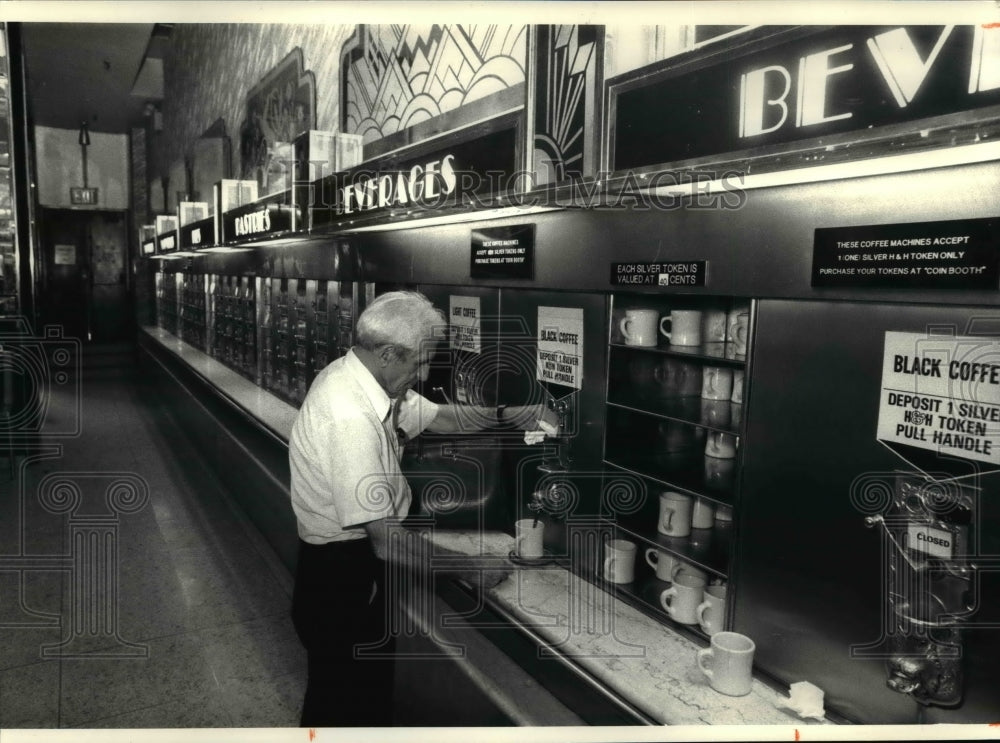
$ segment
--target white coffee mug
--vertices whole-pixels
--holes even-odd
[[[728,459],[705,455],[704,460],[704,470],[705,486],[711,490],[730,491],[735,484],[736,462],[733,458]]]
[[[725,527],[731,525],[733,518],[732,507],[724,505],[720,505],[716,508],[715,519],[715,527]]]
[[[725,341],[728,343],[733,343],[737,340],[734,333],[737,324],[738,318],[741,314],[749,314],[749,304],[740,304],[734,306],[727,312],[726,323],[726,332]]]
[[[732,402],[742,404],[744,397],[744,370],[735,370],[733,374],[733,379],[731,399]]]
[[[703,601],[697,608],[698,623],[703,631],[710,636],[722,631],[725,619],[725,609],[727,589],[725,585],[712,585],[705,587]]]
[[[620,322],[619,327],[627,346],[655,347],[658,342],[657,334],[659,318],[659,311],[651,309],[631,309],[625,311],[625,316]]]
[[[661,592],[660,603],[666,613],[677,622],[684,624],[698,624],[697,607],[701,603],[706,585],[704,579],[693,575],[687,575],[682,572],[676,575],[671,587]]]
[[[674,310],[668,315],[663,317],[660,322],[660,331],[670,341],[671,345],[682,346],[699,346],[702,341],[701,333],[702,313],[698,310]],[[664,323],[668,323],[671,327],[669,332],[664,329]]]
[[[703,310],[702,333],[702,343],[717,343],[725,341],[726,331],[727,316],[725,311],[716,309]]]
[[[729,329],[736,356],[741,356],[746,354],[749,329],[749,316],[748,312],[741,312],[732,319]]]
[[[731,425],[732,417],[732,406],[729,400],[715,400],[702,398],[700,401],[700,421],[704,426],[719,427],[727,427]]]
[[[541,558],[544,553],[543,545],[544,523],[533,519],[523,519],[515,522],[515,552],[520,558],[533,559]]]
[[[611,582],[621,584],[634,582],[635,555],[637,549],[635,543],[626,540],[616,539],[608,541],[605,547],[605,557],[603,567],[604,578]]]
[[[683,537],[690,535],[692,510],[692,497],[687,495],[675,492],[665,492],[660,495],[660,512],[658,526],[658,531],[666,536]]]
[[[704,584],[708,584],[708,573],[704,570],[684,561],[678,560],[677,559],[673,573],[675,581],[678,576],[683,575],[701,580]]]
[[[724,367],[705,367],[703,371],[703,381],[701,398],[711,400],[729,400],[732,394],[734,379],[732,369]]]
[[[696,529],[708,529],[713,527],[715,518],[715,507],[713,503],[702,498],[695,499],[692,512],[692,527]]]
[[[705,450],[705,456],[721,459],[731,459],[735,458],[737,449],[737,438],[735,435],[718,431],[710,431],[707,435]]]
[[[720,693],[732,696],[742,696],[750,693],[752,686],[752,669],[755,645],[749,637],[735,632],[721,631],[711,637],[709,648],[699,650],[697,654],[698,667],[708,678],[711,687]]]
[[[671,554],[665,551],[654,548],[650,548],[646,550],[645,556],[647,563],[654,568],[657,579],[667,582],[672,582],[675,574],[682,564]]]

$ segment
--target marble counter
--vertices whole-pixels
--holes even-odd
[[[803,718],[783,706],[786,697],[755,678],[750,695],[734,698],[715,692],[696,665],[696,652],[702,647],[563,568],[551,564],[537,567],[515,567],[510,577],[488,592],[489,597],[548,643],[553,652],[570,661],[651,718],[667,725],[763,725],[800,726],[827,722]],[[499,532],[482,533],[434,530],[432,543],[464,554],[501,557],[508,555],[515,544],[512,536]]]
[[[175,355],[235,405],[258,421],[284,442],[289,440],[293,423],[298,411],[294,406],[286,403],[205,353],[197,349],[161,328],[153,326],[142,326],[141,331],[165,349]]]

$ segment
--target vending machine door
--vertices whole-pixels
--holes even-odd
[[[734,566],[734,629],[757,641],[756,666],[781,684],[809,681],[826,691],[826,708],[858,723],[988,722],[997,720],[1000,679],[988,663],[1000,653],[1000,577],[992,562],[1000,552],[1000,504],[996,467],[960,455],[937,456],[928,442],[913,441],[923,447],[893,447],[878,439],[887,333],[921,334],[930,338],[971,337],[987,357],[1000,339],[990,333],[1000,328],[1000,309],[985,308],[834,302],[761,300],[759,304],[747,404],[746,449]],[[905,680],[906,667],[927,666],[912,655],[909,640],[895,636],[894,613],[915,611],[898,594],[901,538],[929,525],[940,540],[958,531],[949,524],[953,511],[937,527],[923,513],[910,517],[914,524],[900,523],[899,478],[922,485],[928,470],[940,480],[940,492],[975,492],[962,508],[973,514],[962,527],[964,559],[975,572],[970,591],[952,597],[962,629],[944,628],[931,638],[935,658],[953,658],[947,644],[960,636],[960,664],[947,660],[961,688],[921,689]],[[871,528],[878,519],[887,521],[890,528]],[[926,547],[920,559],[935,556]]]

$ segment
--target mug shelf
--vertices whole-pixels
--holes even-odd
[[[706,343],[695,346],[682,346],[666,344],[660,344],[656,346],[642,346],[630,345],[620,342],[613,342],[609,345],[613,350],[618,349],[635,352],[656,354],[712,363],[719,363],[737,368],[743,368],[746,364],[746,354],[736,354],[736,348],[734,344],[722,342]]]
[[[628,411],[634,413],[685,423],[709,430],[727,433],[737,436],[742,435],[742,424],[743,408],[742,404],[725,401],[707,400],[695,397],[658,399],[652,399],[630,393],[617,392],[606,402],[609,407]]]
[[[616,406],[608,405],[608,435],[605,445],[605,461],[612,466],[646,477],[663,485],[714,500],[733,503],[738,481],[738,455],[730,458],[709,457],[705,452],[707,439],[729,436],[734,446],[738,445],[739,435],[717,431],[708,431],[688,423],[653,417]]]
[[[644,554],[646,549],[653,548],[662,550],[681,560],[709,573],[709,578],[727,578],[727,572],[732,529],[731,522],[717,522],[712,529],[692,529],[690,535],[685,537],[669,537],[658,532],[656,525],[659,513],[655,512],[618,518],[611,523],[622,536],[636,542],[641,554],[637,554],[637,559],[645,560]]]

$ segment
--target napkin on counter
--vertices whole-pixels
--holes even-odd
[[[524,439],[525,443],[530,445],[539,443],[549,436],[556,436],[558,433],[558,427],[550,424],[542,420],[538,420],[535,424],[539,427],[534,430],[525,432]]]
[[[783,705],[803,718],[824,719],[824,691],[807,681],[803,681],[790,684],[790,695]]]

